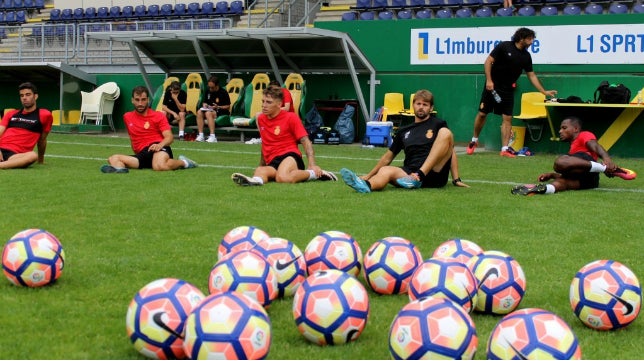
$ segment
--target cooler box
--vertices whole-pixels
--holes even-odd
[[[392,142],[393,122],[389,121],[384,122],[370,121],[366,124],[365,144],[369,145],[382,146],[388,147]]]

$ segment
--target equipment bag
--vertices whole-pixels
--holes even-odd
[[[352,106],[347,104],[339,116],[334,126],[334,130],[336,130],[339,134],[339,142],[343,144],[352,144],[355,136],[355,130],[352,118],[355,112],[355,108]]]
[[[606,81],[602,81],[596,90],[594,94],[594,103],[611,104],[629,104],[631,97],[631,93],[630,89],[626,87],[622,84],[611,84]]]
[[[313,140],[312,136],[319,128],[323,126],[323,119],[321,115],[315,106],[314,106],[306,113],[304,121],[304,126],[312,140]]]

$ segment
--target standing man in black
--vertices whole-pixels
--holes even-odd
[[[217,141],[215,134],[215,121],[218,116],[226,115],[230,114],[231,101],[228,93],[224,88],[220,87],[218,78],[215,76],[211,76],[208,80],[207,85],[207,89],[204,95],[202,106],[197,112],[197,119],[198,135],[196,139],[197,142],[203,142],[204,140],[210,143],[216,143]],[[203,130],[204,125],[204,117],[206,118],[210,132],[209,138],[205,139]]]
[[[515,155],[508,146],[512,129],[512,117],[514,105],[514,92],[516,88],[516,82],[523,70],[532,84],[538,91],[547,96],[553,97],[557,94],[557,90],[545,90],[533,70],[531,55],[527,50],[532,44],[535,38],[535,32],[527,28],[519,28],[515,33],[510,41],[501,42],[491,51],[484,64],[484,69],[486,80],[485,88],[482,93],[478,110],[474,123],[474,130],[472,139],[467,148],[467,154],[473,154],[478,142],[478,138],[482,129],[485,124],[488,113],[493,112],[502,116],[501,135],[502,146],[500,155],[514,159]]]

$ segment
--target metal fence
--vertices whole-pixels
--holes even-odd
[[[132,64],[136,63],[130,48],[126,43],[115,41],[91,40],[86,37],[87,32],[96,32],[143,31],[145,32],[160,31],[200,30],[230,28],[233,26],[233,20],[225,17],[212,18],[148,21],[93,22],[85,23],[66,23],[52,24],[48,23],[32,24],[25,24],[14,26],[0,26],[0,51],[2,62],[60,62],[79,65]],[[151,63],[144,54],[139,54],[144,63]]]

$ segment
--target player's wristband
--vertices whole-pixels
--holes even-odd
[[[460,178],[456,178],[452,180],[452,184],[456,187],[458,182],[462,182],[462,179],[459,177]]]

